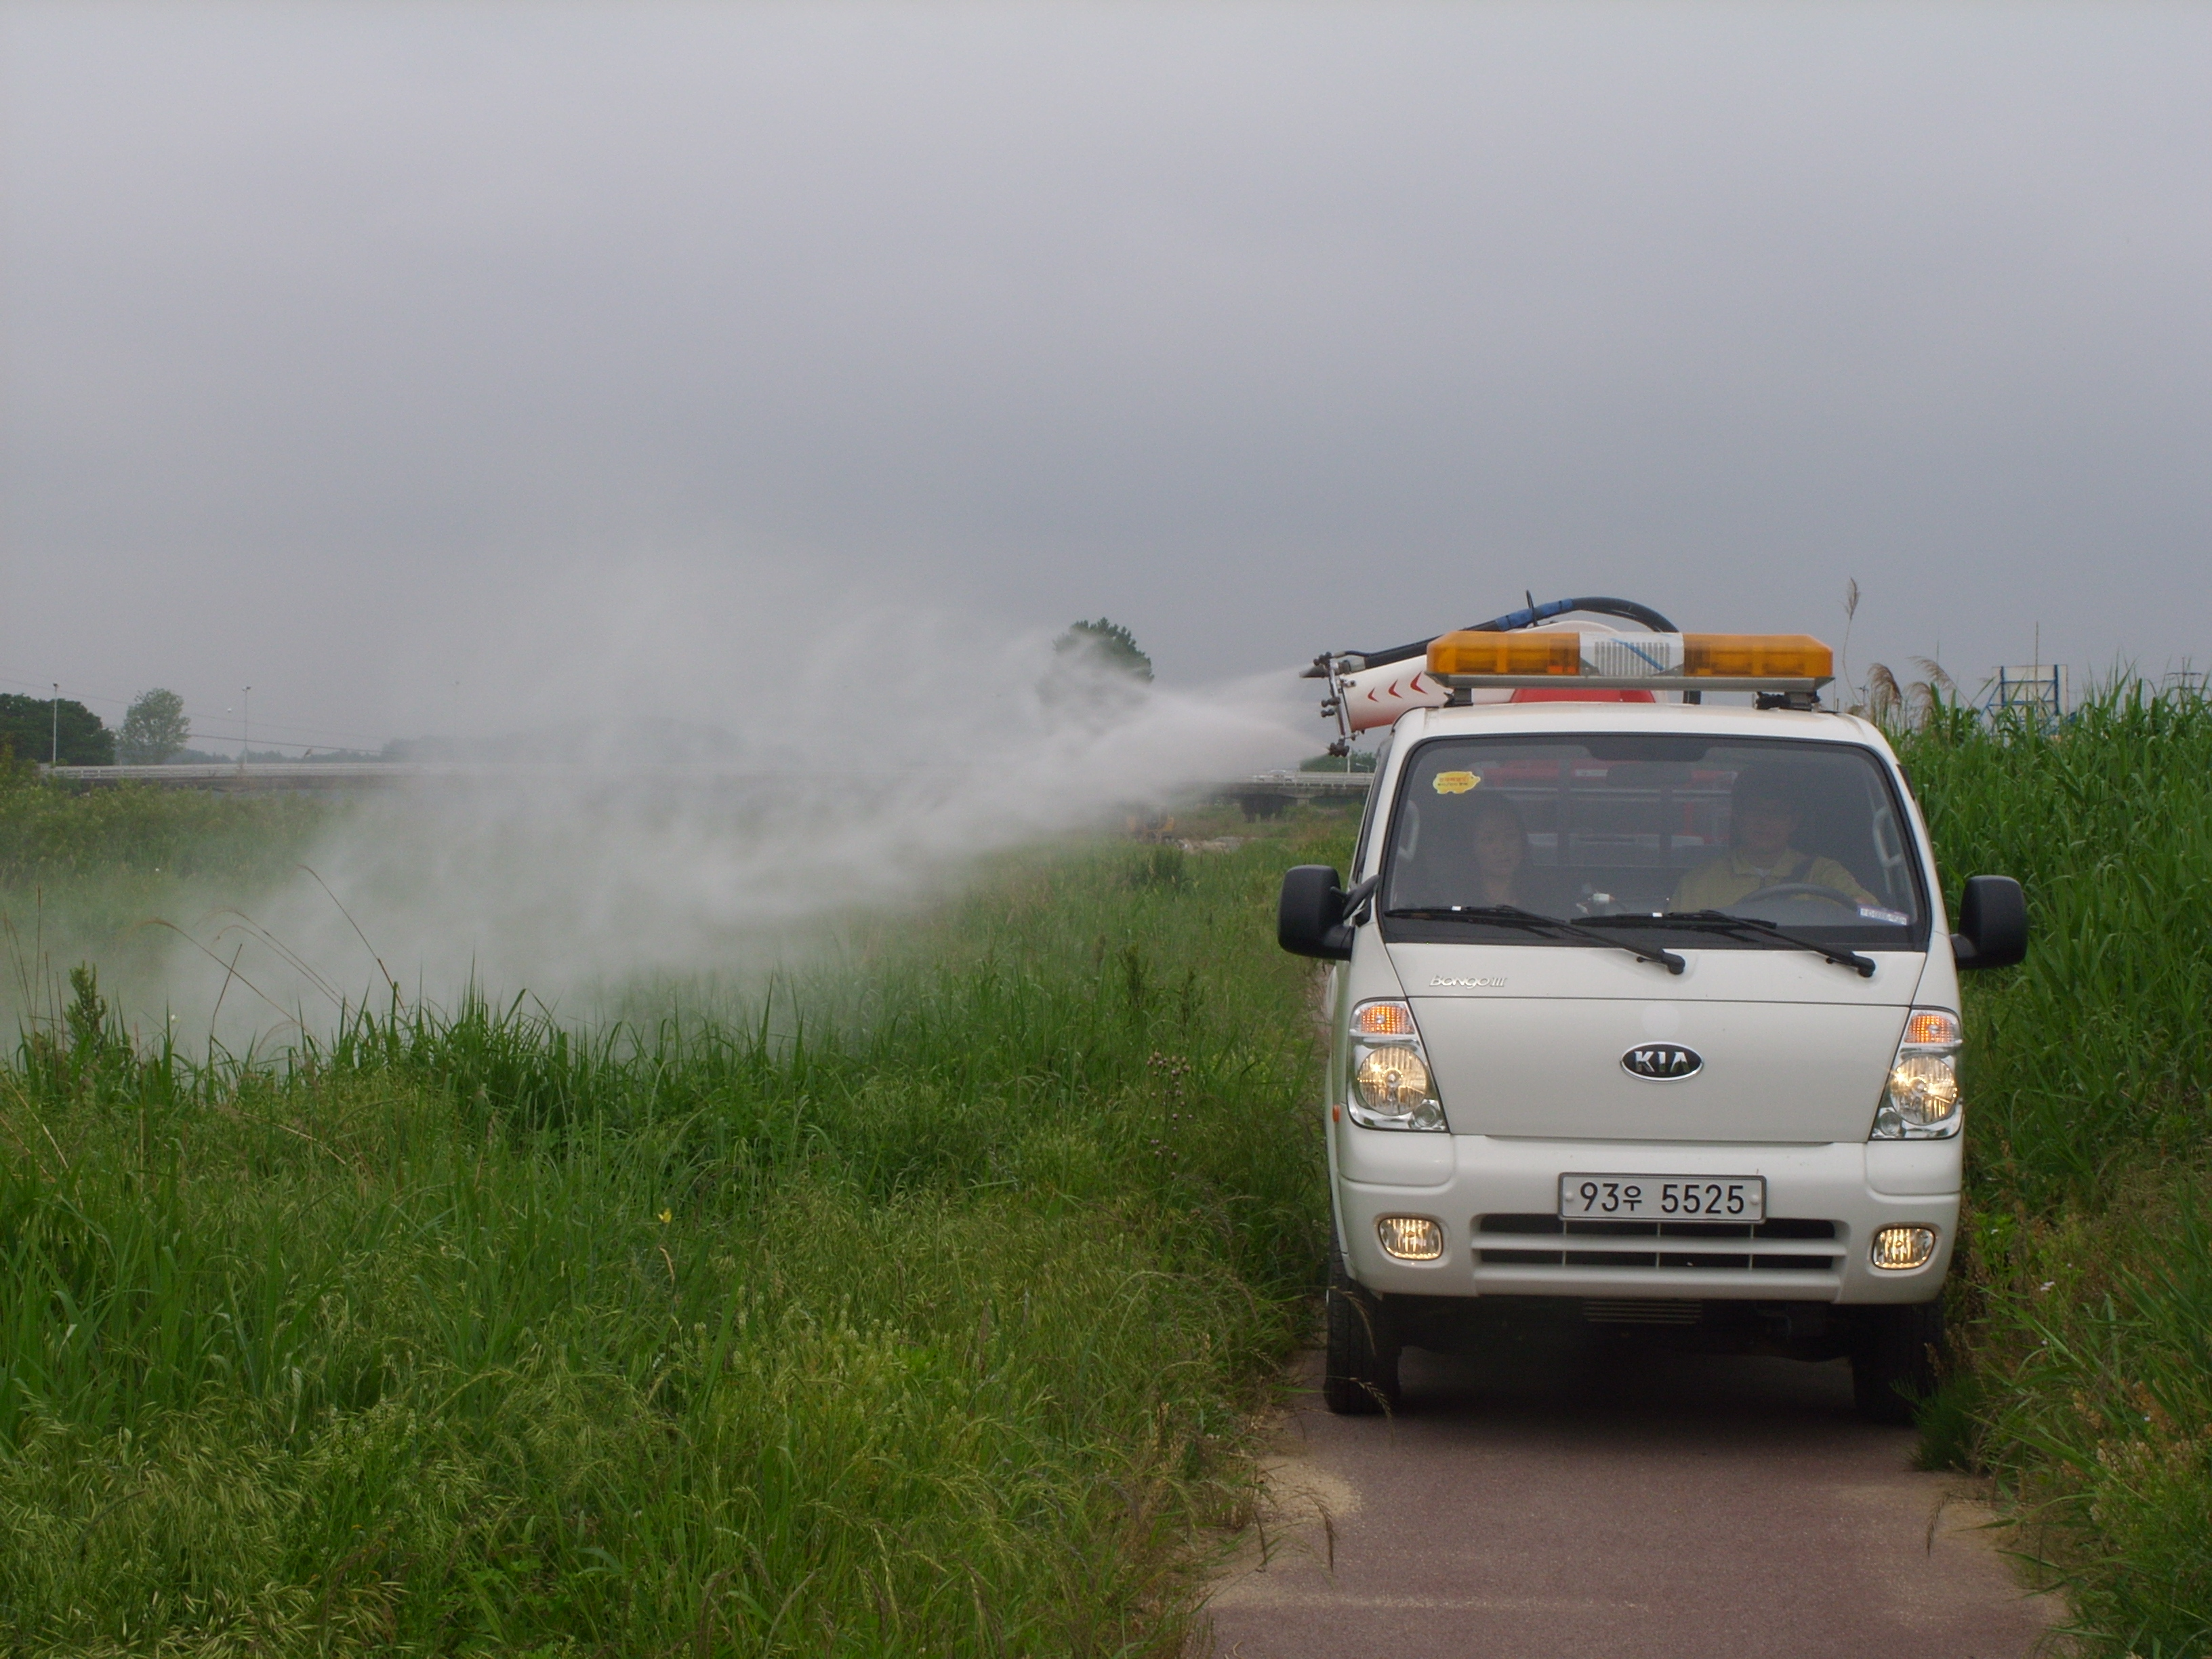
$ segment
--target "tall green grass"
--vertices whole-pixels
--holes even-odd
[[[156,872],[243,881],[264,880],[287,873],[330,810],[325,804],[299,796],[236,797],[197,790],[132,785],[84,790],[40,782],[20,768],[0,767],[0,889]]]
[[[1954,879],[1984,870],[2015,875],[2029,889],[2035,933],[2030,961],[2016,972],[1975,980],[1969,1006],[1978,1079],[1974,1149],[1993,1179],[2034,1201],[2095,1189],[2101,1176],[2153,1150],[2179,1153],[2203,1145],[2212,1128],[2203,1109],[2212,1088],[2212,954],[2205,950],[2204,923],[2212,915],[2212,710],[2201,700],[2159,699],[2128,687],[2092,699],[2068,725],[2046,732],[2026,722],[1994,730],[1954,718],[1904,745],[1944,867]]]
[[[30,1031],[0,1082],[0,1635],[9,1652],[664,1652],[830,1655],[1175,1653],[1193,1617],[1201,1532],[1243,1501],[1238,1436],[1299,1322],[1324,1226],[1304,968],[1273,948],[1269,899],[1283,865],[1331,849],[1279,841],[1201,858],[1113,847],[1012,860],[941,915],[851,937],[836,971],[776,990],[744,1023],[689,1016],[580,1033],[520,1006],[371,1009],[275,1066],[133,1052],[82,975],[64,1017]]]
[[[135,785],[85,790],[41,782],[27,769],[0,765],[0,1030],[50,1009],[52,984],[77,962],[99,961],[114,991],[157,1023],[168,999],[165,970],[177,937],[155,917],[188,925],[235,907],[248,907],[295,873],[315,836],[338,807],[297,797],[242,797]]]
[[[92,982],[30,1035],[0,1077],[0,1624],[11,1652],[424,1650],[1170,1654],[1189,1625],[1197,1529],[1237,1510],[1241,1415],[1291,1335],[1323,1235],[1305,973],[1267,933],[1279,869],[1343,848],[1294,835],[1216,857],[1125,847],[1013,859],[943,914],[854,933],[822,969],[738,1017],[675,1012],[576,1031],[520,1006],[362,1011],[278,1066],[203,1065],[122,1044]],[[1965,1366],[1929,1415],[1930,1451],[1996,1472],[2028,1522],[2025,1544],[2068,1589],[2089,1651],[2173,1656],[2212,1651],[2212,710],[2118,686],[2061,728],[1989,727],[1954,709],[1900,740],[1950,878],[2004,872],[2028,886],[2037,941],[2022,969],[1969,978],[1971,1199],[1958,1304]],[[141,880],[161,858],[52,795],[28,807],[48,878]],[[275,822],[225,870],[246,873],[289,832]],[[227,804],[208,806],[210,849],[225,846]]]
[[[1970,1204],[1967,1268],[1959,1286],[1967,1369],[1936,1405],[1931,1453],[1987,1467],[2004,1477],[2029,1525],[2027,1546],[2067,1588],[2092,1651],[2174,1656],[2212,1651],[2212,707],[2122,684],[2094,697],[2064,726],[1986,726],[1953,709],[1901,744],[1948,874],[2013,873],[2027,886],[2036,937],[2024,967],[1968,979]]]

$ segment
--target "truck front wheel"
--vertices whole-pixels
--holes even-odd
[[[1399,1370],[1400,1347],[1387,1310],[1380,1299],[1352,1280],[1332,1243],[1326,1315],[1327,1344],[1322,1392],[1327,1408],[1336,1414],[1369,1414],[1397,1408],[1400,1399]]]
[[[1935,1391],[1944,1341],[1943,1304],[1940,1299],[1920,1304],[1879,1306],[1863,1309],[1851,1356],[1855,1401],[1859,1415],[1869,1421],[1895,1425],[1911,1424],[1917,1406]]]

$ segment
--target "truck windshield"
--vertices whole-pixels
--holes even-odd
[[[1921,948],[1927,930],[1919,869],[1888,775],[1869,750],[1834,743],[1606,732],[1579,737],[1470,736],[1431,739],[1407,757],[1389,823],[1380,907],[1386,939],[1529,945],[1595,944],[1615,931],[1644,946],[1797,949],[1772,929],[1836,947]],[[1504,908],[1581,923],[1579,938],[1509,921]],[[1727,918],[1748,918],[1773,927],[1731,926]]]

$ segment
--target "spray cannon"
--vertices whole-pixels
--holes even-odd
[[[1410,708],[1443,706],[1455,695],[1452,689],[1437,683],[1427,671],[1431,638],[1376,652],[1321,653],[1301,676],[1327,681],[1328,693],[1320,708],[1323,717],[1335,719],[1340,737],[1328,747],[1330,755],[1348,755],[1354,733],[1376,726],[1389,726]],[[1657,634],[1674,635],[1674,625],[1658,612],[1637,602],[1608,597],[1580,597],[1537,604],[1530,594],[1527,606],[1459,631],[1499,634],[1522,629],[1577,611],[1624,618]]]

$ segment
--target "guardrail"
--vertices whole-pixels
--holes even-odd
[[[1208,793],[1215,799],[1235,803],[1249,818],[1275,817],[1297,801],[1340,799],[1364,799],[1375,776],[1371,772],[1280,772],[1258,775],[1212,787]]]
[[[417,763],[334,762],[130,765],[39,765],[39,773],[55,781],[88,786],[137,783],[165,787],[223,790],[346,789],[386,785],[435,775],[442,769],[462,774],[477,769],[458,766],[449,769]]]
[[[577,769],[558,763],[376,762],[276,762],[244,764],[40,766],[40,773],[59,781],[91,787],[131,784],[235,793],[291,792],[349,793],[438,781],[471,781],[573,775]],[[1175,792],[1236,802],[1253,817],[1274,816],[1297,799],[1364,799],[1372,783],[1372,773],[1275,771],[1193,787]],[[631,778],[641,782],[768,786],[789,783],[791,775],[709,764],[638,764],[592,769],[606,779]]]

